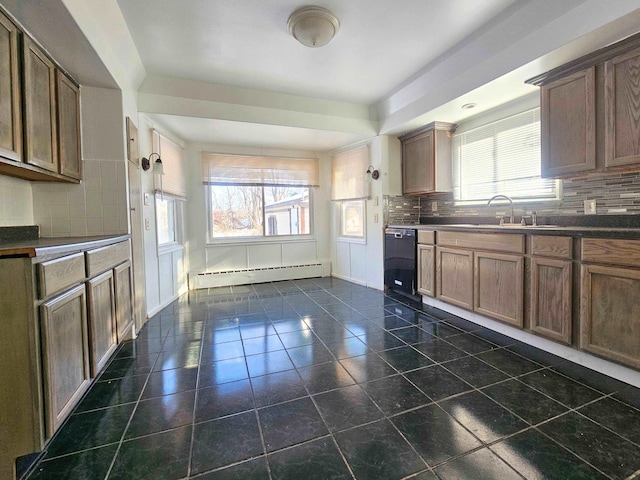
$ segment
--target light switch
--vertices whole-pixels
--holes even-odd
[[[379,221],[379,217],[378,213],[375,213],[373,219],[374,223],[378,223]]]
[[[149,219],[145,219],[144,224],[145,222],[145,230],[150,230],[150,224]]]
[[[374,196],[372,200],[372,205],[374,206],[378,206],[379,203],[378,196]]]
[[[150,200],[151,196],[150,193],[145,193],[144,196],[144,204],[145,206],[149,206],[150,204]]]

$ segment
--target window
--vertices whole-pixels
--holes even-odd
[[[453,136],[453,179],[454,197],[455,201],[475,203],[485,202],[495,194],[506,194],[515,200],[554,200],[559,198],[559,181],[540,178],[540,109],[536,108]]]
[[[251,238],[256,239],[266,237],[308,235],[312,234],[312,200],[311,187],[317,186],[319,174],[317,159],[303,159],[207,154],[203,154],[203,181],[207,195],[209,239],[237,238]]]
[[[176,221],[177,217],[176,210],[176,200],[172,198],[157,196],[155,201],[156,205],[156,222],[158,246],[164,246],[178,242],[177,235]]]
[[[364,238],[365,234],[365,224],[366,220],[365,207],[365,200],[353,200],[351,201],[340,202],[340,237]]]
[[[294,235],[311,235],[310,214],[310,188],[280,187],[258,187],[235,185],[212,185],[207,187],[208,192],[210,219],[210,238],[251,237]]]
[[[366,172],[370,163],[368,144],[345,151],[340,152],[332,156],[332,200],[338,201],[339,219],[339,236],[344,238],[359,239],[365,239],[366,220],[365,199],[370,197],[370,185],[366,180]]]

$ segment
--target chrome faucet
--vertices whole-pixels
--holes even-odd
[[[513,201],[509,196],[501,194],[497,194],[499,195],[495,195],[489,199],[487,205],[490,206],[493,200],[500,198],[507,200],[510,204],[510,214],[509,223],[511,224],[515,223],[514,222]]]

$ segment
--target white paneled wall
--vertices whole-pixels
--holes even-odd
[[[206,272],[216,272],[249,268],[276,267],[305,264],[323,260],[318,253],[318,243],[315,239],[306,241],[286,241],[270,243],[213,244],[206,247]]]
[[[0,226],[7,226],[30,225],[34,223],[33,214],[32,191],[32,184],[27,181],[0,175]]]
[[[34,222],[40,226],[41,236],[78,236],[128,233],[128,222],[125,162],[121,160],[84,160],[84,179],[80,185],[49,183],[33,183]]]

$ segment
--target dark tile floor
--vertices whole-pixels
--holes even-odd
[[[190,292],[151,319],[134,342],[125,343],[51,443],[29,479],[336,479],[554,479],[640,479],[640,395],[639,390],[436,309],[339,280],[324,278]]]

